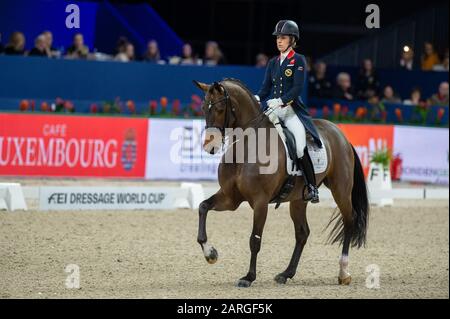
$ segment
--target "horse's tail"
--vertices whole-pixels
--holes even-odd
[[[361,246],[365,246],[368,223],[369,213],[370,207],[368,197],[368,193],[363,169],[359,157],[356,152],[353,146],[352,147],[354,155],[354,172],[352,194],[353,218],[353,222],[352,247],[357,246],[359,249]]]
[[[368,223],[369,209],[368,193],[363,170],[360,160],[353,146],[352,147],[354,155],[354,171],[352,193],[352,203],[353,211],[352,222],[353,220],[351,243],[352,247],[360,248],[361,246],[365,246]],[[335,220],[336,222],[328,238],[328,242],[333,243],[339,242],[341,245],[344,240],[344,227],[343,218],[339,211],[337,210],[331,219],[327,227],[331,225]]]

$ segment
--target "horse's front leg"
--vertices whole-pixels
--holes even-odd
[[[254,213],[253,228],[249,243],[250,243],[250,249],[251,253],[250,264],[249,270],[246,276],[242,277],[237,283],[237,287],[250,287],[251,283],[256,279],[256,271],[257,255],[260,250],[261,244],[262,235],[267,215],[268,209],[268,203],[263,203],[254,205]]]
[[[199,222],[198,235],[197,240],[201,247],[205,257],[208,263],[213,264],[217,261],[218,257],[218,253],[216,249],[208,243],[206,229],[206,222],[208,211],[211,210],[221,211],[226,210],[235,210],[239,206],[240,202],[228,197],[220,190],[209,198],[202,202],[199,206]]]

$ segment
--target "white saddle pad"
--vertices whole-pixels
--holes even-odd
[[[322,173],[326,171],[328,164],[327,153],[325,147],[319,148],[317,146],[314,142],[313,139],[307,138],[307,149],[314,167],[315,174]],[[274,125],[278,132],[283,142],[285,149],[287,162],[286,164],[287,174],[295,176],[301,176],[302,174],[301,170],[296,169],[292,169],[293,165],[293,160],[289,156],[288,150],[286,142],[286,137],[276,115],[272,113],[268,113],[270,114],[266,114]],[[323,140],[321,136],[319,136],[323,146],[324,145]]]

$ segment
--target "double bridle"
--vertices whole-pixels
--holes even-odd
[[[230,118],[231,114],[236,119],[235,108],[233,105],[228,91],[224,85],[220,82],[213,82],[213,86],[222,88],[224,93],[224,97],[214,102],[210,100],[207,104],[208,106],[208,113],[213,106],[220,103],[225,102],[225,119],[222,127],[216,126],[210,126],[206,123],[205,129],[209,129],[212,128],[216,129],[220,131],[222,136],[222,144],[224,144],[226,135],[225,136],[225,131],[229,126],[230,122]],[[262,112],[242,126],[245,126],[258,119],[261,118],[259,122],[263,119],[264,112]],[[205,114],[205,119],[206,119],[208,114]]]
[[[211,108],[215,105],[220,103],[225,102],[225,119],[222,127],[214,126],[210,126],[206,123],[205,129],[209,129],[212,128],[217,129],[221,132],[222,136],[222,143],[225,138],[225,130],[228,126],[229,128],[230,119],[230,115],[233,115],[233,117],[236,117],[234,112],[235,110],[234,106],[232,104],[230,96],[227,89],[223,85],[222,83],[218,82],[214,82],[212,87],[218,87],[222,88],[224,93],[224,97],[214,102],[210,100],[207,105],[208,105],[208,112],[210,112]],[[207,116],[207,114],[205,114],[205,119]]]

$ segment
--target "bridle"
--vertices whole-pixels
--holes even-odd
[[[230,122],[230,118],[231,114],[235,119],[236,117],[235,112],[235,108],[232,104],[230,96],[227,89],[223,85],[222,83],[218,82],[214,82],[212,87],[218,87],[222,89],[224,93],[224,97],[214,102],[210,100],[207,104],[208,106],[208,112],[211,112],[210,111],[213,106],[223,102],[225,102],[225,119],[222,127],[216,126],[210,126],[206,123],[205,129],[209,129],[213,128],[218,130],[221,132],[222,138],[222,143],[224,143],[225,137],[225,129],[229,127]],[[209,114],[205,114],[205,118],[207,118]]]
[[[224,85],[220,82],[214,82],[211,86],[222,88],[224,93],[224,97],[214,102],[210,100],[207,104],[208,108],[207,112],[210,112],[211,108],[215,105],[225,102],[225,118],[223,126],[210,126],[206,123],[205,129],[211,129],[211,128],[219,130],[221,132],[222,140],[222,145],[225,144],[225,140],[226,136],[225,131],[229,126],[230,122],[230,116],[236,118],[235,109],[234,105],[233,105],[228,91]],[[253,122],[259,119],[258,124],[264,119],[264,115],[267,115],[267,110],[264,112],[262,112],[252,119],[243,125],[244,127]],[[205,119],[209,116],[206,112]]]

